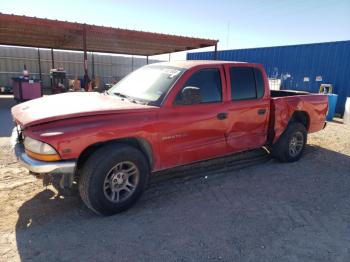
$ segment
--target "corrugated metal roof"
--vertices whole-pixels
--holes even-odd
[[[0,44],[5,45],[11,45],[70,50],[83,50],[83,32],[86,31],[87,51],[123,54],[143,55],[145,56],[162,54],[188,50],[216,45],[217,40],[213,40],[146,32],[101,26],[91,25],[39,18],[4,14],[0,13]]]

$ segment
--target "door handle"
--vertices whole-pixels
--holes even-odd
[[[266,109],[259,109],[258,112],[259,115],[264,115],[266,113]]]
[[[228,115],[226,112],[222,112],[217,114],[217,119],[222,120],[226,119]]]

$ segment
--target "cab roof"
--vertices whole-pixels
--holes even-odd
[[[156,64],[177,67],[182,68],[189,69],[196,66],[203,65],[207,65],[233,64],[247,64],[246,62],[234,61],[229,61],[211,60],[180,60],[178,61],[161,62]]]

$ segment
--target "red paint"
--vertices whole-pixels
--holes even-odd
[[[168,65],[184,67],[188,69],[177,82],[165,98],[160,107],[135,104],[117,97],[93,93],[68,93],[43,98],[21,104],[12,108],[12,113],[15,119],[24,129],[26,135],[50,144],[55,148],[63,159],[76,159],[88,147],[97,143],[126,138],[141,138],[148,142],[151,148],[154,161],[153,171],[158,170],[225,155],[249,149],[258,148],[268,143],[276,141],[285,129],[295,111],[305,111],[309,118],[308,132],[316,132],[323,128],[328,107],[327,97],[323,95],[313,94],[274,98],[270,98],[270,93],[265,72],[261,65],[242,63],[232,63],[216,61],[188,61],[186,62],[169,62]],[[185,106],[173,105],[173,101],[187,79],[196,71],[203,68],[218,68],[221,74],[223,101],[219,103],[202,104]],[[246,101],[231,101],[230,82],[228,71],[229,67],[238,65],[256,67],[264,73],[265,93],[261,99]],[[217,120],[217,113],[227,112],[227,120]],[[266,113],[262,115],[257,114],[258,109],[265,109]]]

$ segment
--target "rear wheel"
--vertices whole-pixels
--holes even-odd
[[[81,197],[85,204],[96,213],[104,215],[112,215],[128,209],[139,199],[147,185],[149,173],[149,167],[146,159],[142,152],[130,146],[121,144],[113,144],[101,148],[91,155],[82,168],[82,173],[79,182],[79,189]]]
[[[301,157],[304,150],[307,139],[307,131],[304,125],[300,123],[296,122],[291,122],[288,126],[277,142],[272,146],[272,156],[278,160],[282,162],[292,162],[297,161]]]

